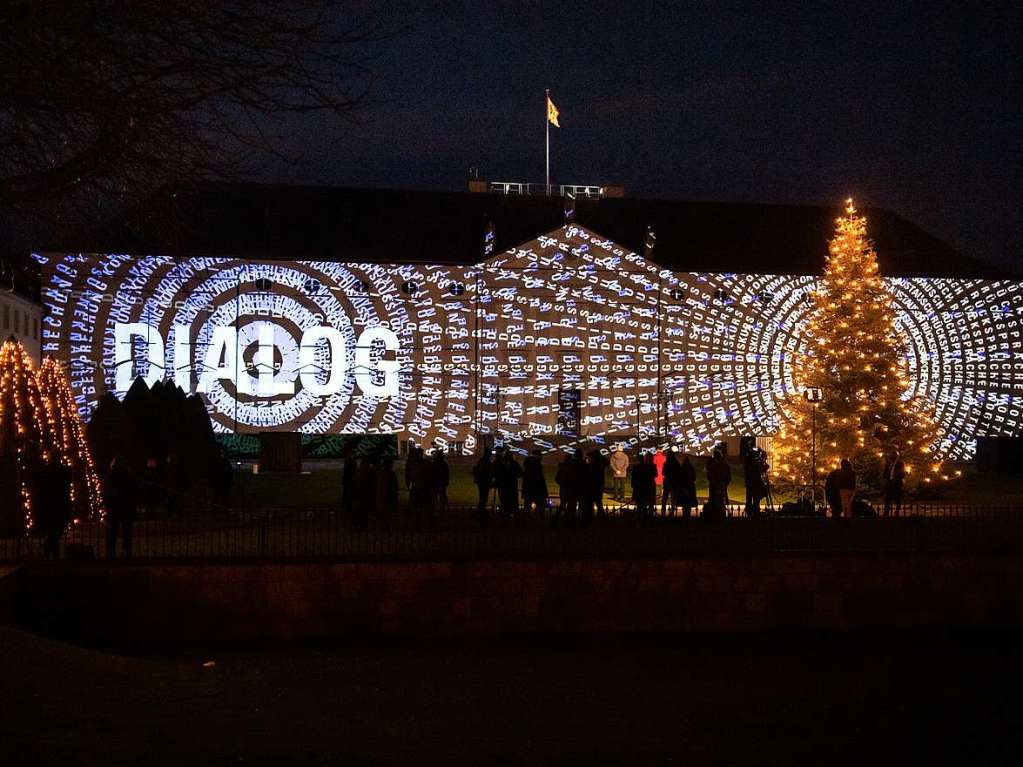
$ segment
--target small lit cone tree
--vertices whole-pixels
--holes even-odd
[[[43,360],[37,375],[41,394],[53,435],[54,446],[71,475],[71,499],[75,517],[81,519],[90,518],[99,519],[103,515],[100,487],[91,449],[73,397],[65,371],[62,365],[50,356]]]
[[[867,237],[866,222],[849,200],[831,241],[824,273],[811,296],[813,303],[805,332],[804,354],[794,361],[793,372],[794,390],[783,403],[782,429],[773,442],[776,479],[792,488],[811,484],[811,437],[816,429],[816,488],[827,473],[838,467],[843,458],[850,459],[862,485],[880,490],[885,459],[892,450],[899,451],[908,471],[907,482],[941,478],[941,463],[930,453],[940,435],[932,417],[933,407],[920,397],[909,396],[906,363],[906,342],[896,327],[892,295],[878,271],[877,257]],[[823,394],[815,412],[802,393],[808,388],[819,388]]]
[[[32,528],[34,519],[35,474],[41,464],[48,459],[53,446],[53,434],[32,361],[22,345],[12,335],[0,348],[0,462],[2,474],[2,497],[3,526],[8,534],[15,531],[26,532]]]

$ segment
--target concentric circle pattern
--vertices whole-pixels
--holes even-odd
[[[38,254],[45,276],[44,352],[67,361],[78,406],[86,416],[108,389],[122,395],[134,376],[172,381],[204,397],[218,431],[382,432],[472,451],[480,434],[494,434],[514,445],[558,446],[660,437],[700,451],[725,436],[772,434],[782,417],[778,402],[791,388],[791,366],[801,349],[812,276],[673,273],[579,226],[568,226],[473,266],[397,265],[82,254]],[[908,393],[930,400],[943,431],[942,455],[968,458],[979,435],[1019,435],[1023,429],[1022,284],[1003,280],[891,279],[912,382]],[[579,435],[558,434],[558,391],[577,388],[581,395]]]

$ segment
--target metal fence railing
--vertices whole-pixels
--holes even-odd
[[[130,526],[132,558],[152,560],[195,559],[400,559],[580,557],[632,558],[800,552],[986,552],[1023,553],[1023,506],[975,506],[960,504],[916,504],[904,506],[899,517],[837,519],[821,516],[786,516],[770,513],[748,520],[739,505],[729,507],[727,518],[716,520],[681,516],[640,516],[631,506],[609,506],[604,517],[572,518],[554,512],[506,517],[489,511],[484,525],[471,507],[458,507],[433,515],[403,511],[391,520],[373,515],[363,524],[339,514],[338,508],[191,509],[178,515],[138,515]],[[125,556],[125,530],[116,529],[116,545],[110,550],[111,526],[103,522],[83,521],[69,527],[63,539],[63,556],[82,559]],[[42,539],[30,536],[0,539],[0,561],[23,561],[43,558]]]

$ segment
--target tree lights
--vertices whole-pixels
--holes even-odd
[[[52,431],[54,443],[63,463],[71,472],[71,499],[76,518],[101,518],[103,514],[99,481],[92,455],[63,366],[53,358],[47,357],[43,361],[37,375],[44,405]]]
[[[0,460],[3,464],[6,527],[14,528],[17,516],[26,531],[33,526],[34,477],[37,467],[48,459],[52,448],[51,430],[31,359],[21,344],[11,336],[0,348]]]
[[[895,310],[891,291],[879,274],[876,255],[867,237],[866,222],[848,199],[845,215],[837,220],[823,276],[812,294],[812,307],[805,329],[806,351],[793,362],[792,380],[796,390],[783,401],[784,420],[775,442],[775,470],[779,478],[795,485],[814,484],[848,457],[867,484],[878,485],[885,457],[894,450],[899,451],[909,473],[926,481],[941,476],[941,462],[930,452],[940,436],[931,414],[933,407],[924,399],[909,395],[906,342],[894,325]],[[815,467],[811,466],[810,446],[813,415],[811,406],[800,393],[810,387],[823,391],[816,416],[819,451]]]
[[[0,348],[0,465],[5,493],[3,503],[5,528],[11,531],[19,527],[26,532],[33,528],[35,513],[35,479],[39,468],[55,454],[70,471],[72,479],[72,500],[76,514],[97,516],[101,514],[99,482],[68,383],[58,363],[49,359],[38,373],[23,346],[11,336]]]

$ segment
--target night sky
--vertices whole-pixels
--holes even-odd
[[[543,181],[543,88],[548,85],[561,112],[561,130],[552,128],[552,182],[624,185],[629,196],[784,203],[838,204],[848,193],[867,205],[891,208],[971,255],[1023,270],[1021,139],[1023,135],[1023,4],[1013,2],[837,4],[812,3],[522,2],[389,2],[377,18],[392,35],[374,47],[375,95],[386,102],[370,108],[355,128],[321,118],[293,124],[287,143],[304,161],[265,169],[264,179],[290,182],[437,189],[463,189],[469,166],[489,180]]]

